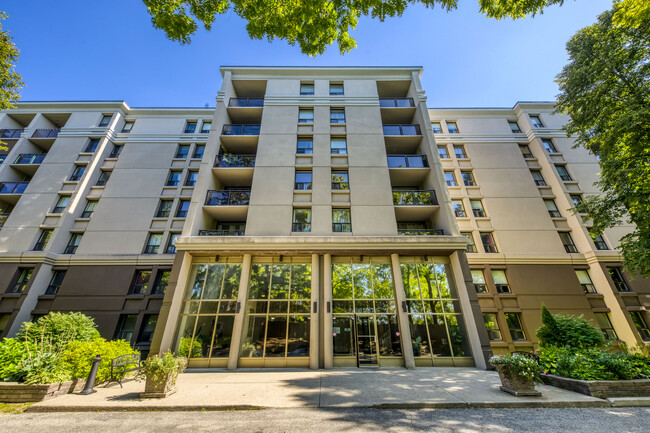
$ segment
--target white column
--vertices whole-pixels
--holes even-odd
[[[333,368],[333,348],[332,325],[333,316],[332,313],[332,271],[331,254],[325,254],[324,259],[323,273],[324,285],[323,284],[324,296],[323,314],[324,320],[323,332],[324,362],[324,368],[329,369]]]
[[[186,251],[178,253],[183,255],[177,280],[165,324],[162,339],[160,345],[159,353],[163,353],[171,350],[174,335],[180,314],[185,290],[192,263],[192,257],[190,253]]]
[[[319,300],[320,276],[320,262],[318,254],[312,254],[311,279],[311,292],[310,339],[310,369],[318,369],[319,359],[319,355],[318,351],[319,347],[319,317],[318,310],[323,307],[317,304]]]
[[[405,300],[405,293],[401,273],[401,269],[398,254],[391,254],[391,263],[393,272],[395,292],[397,304],[398,320],[399,327],[405,366],[408,369],[415,369],[412,341],[410,331],[408,316],[403,307]]]
[[[229,358],[227,368],[229,370],[236,370],[240,353],[241,342],[243,337],[246,306],[246,302],[248,297],[248,291],[251,267],[252,258],[251,254],[244,254],[241,272],[238,295],[238,302],[239,310],[235,316],[235,318],[230,346]]]

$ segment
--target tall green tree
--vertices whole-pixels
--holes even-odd
[[[298,44],[303,53],[312,56],[322,54],[328,46],[336,42],[342,55],[356,47],[356,42],[350,35],[350,31],[355,29],[361,16],[370,16],[383,22],[388,17],[401,16],[409,3],[420,3],[431,8],[437,5],[447,12],[457,7],[458,0],[143,0],[152,18],[153,27],[164,30],[170,39],[184,44],[189,42],[201,23],[208,32],[214,23],[217,15],[232,11],[248,22],[246,28],[251,38],[272,40],[276,38],[285,40],[292,45]],[[515,19],[539,13],[547,6],[556,4],[561,5],[566,0],[479,0],[481,12],[489,17],[498,19],[510,17]]]
[[[0,11],[0,110],[14,107],[14,103],[20,98],[19,91],[23,84],[21,77],[14,69],[16,63],[19,55],[19,51],[13,42],[9,32],[3,29],[2,21],[8,17],[5,13]],[[4,144],[0,139],[0,150],[8,150],[2,145]]]
[[[614,1],[612,9],[601,14],[596,23],[581,30],[566,44],[570,62],[557,77],[561,92],[558,98],[558,110],[569,115],[571,119],[566,128],[567,133],[576,138],[577,145],[584,146],[599,158],[601,170],[598,185],[602,191],[601,195],[588,198],[577,208],[593,220],[593,231],[597,234],[624,221],[633,222],[635,230],[622,238],[620,247],[627,270],[646,276],[650,275],[650,3],[646,0]]]

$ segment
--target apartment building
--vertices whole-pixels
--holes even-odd
[[[649,280],[635,279],[623,271],[616,245],[630,227],[622,226],[592,239],[588,222],[568,210],[577,199],[596,193],[597,161],[558,130],[567,119],[552,113],[552,103],[519,103],[511,109],[430,109],[420,79],[420,67],[342,68],[222,67],[223,84],[213,109],[131,108],[123,102],[30,102],[0,113],[0,138],[8,144],[0,172],[0,332],[13,336],[23,322],[51,311],[81,311],[94,317],[105,338],[124,338],[143,351],[174,351],[190,358],[190,367],[298,367],[327,368],[349,366],[485,366],[489,353],[534,349],[542,302],[554,312],[582,314],[598,323],[605,334],[632,344],[648,341]]]

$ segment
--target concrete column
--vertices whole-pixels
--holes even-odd
[[[177,253],[182,255],[182,260],[180,266],[178,277],[173,293],[171,293],[171,301],[165,323],[163,333],[158,352],[163,353],[171,350],[172,345],[176,328],[182,307],[184,293],[187,286],[187,282],[190,272],[192,261],[192,257],[190,253],[185,251]],[[153,343],[152,350],[153,352]]]
[[[317,304],[319,300],[320,276],[320,262],[318,254],[312,254],[312,268],[311,283],[311,300],[310,339],[310,369],[318,369],[319,359],[318,348],[319,350],[319,310],[323,307]]]
[[[245,313],[246,309],[246,303],[248,296],[248,291],[250,276],[252,258],[251,254],[244,254],[240,279],[238,298],[237,300],[240,307],[239,312],[236,314],[234,324],[231,341],[229,358],[227,366],[228,370],[236,370],[240,353],[241,342],[243,337]]]
[[[322,311],[324,319],[323,329],[324,365],[325,370],[333,368],[333,351],[332,322],[333,318],[332,311],[332,298],[333,294],[332,290],[332,271],[331,254],[325,254],[324,259],[323,273],[324,287],[324,303]]]
[[[44,263],[35,267],[31,277],[26,288],[27,292],[20,308],[7,334],[8,337],[15,337],[24,322],[29,322],[31,319],[31,313],[35,308],[38,302],[38,297],[44,294],[52,277],[52,266]]]
[[[408,316],[403,307],[405,300],[405,293],[401,273],[401,269],[398,254],[391,254],[391,263],[393,272],[395,292],[397,304],[398,320],[399,327],[405,366],[408,369],[415,369],[415,364],[411,337]]]
[[[477,324],[473,313],[472,308],[468,294],[465,288],[466,287],[463,275],[463,271],[458,252],[455,252],[449,256],[453,275],[454,283],[457,289],[458,294],[462,310],[462,317],[465,322],[467,333],[475,362],[476,367],[480,369],[486,369],[487,367],[481,344],[480,337],[478,331],[478,326],[484,326],[484,323]]]

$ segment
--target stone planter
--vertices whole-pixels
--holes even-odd
[[[521,377],[515,372],[507,370],[503,365],[497,365],[496,369],[499,375],[502,385],[499,390],[518,396],[542,396],[541,392],[535,390],[535,382],[530,380],[526,380]]]
[[[588,381],[569,378],[548,374],[542,375],[542,379],[546,384],[558,387],[604,399],[614,397],[650,397],[650,379],[623,380],[603,381]]]
[[[48,400],[71,392],[73,385],[73,381],[67,381],[62,383],[46,384],[30,385],[14,382],[0,382],[0,402],[7,403],[14,403],[37,402]]]
[[[176,392],[176,379],[178,375],[178,372],[170,372],[167,376],[157,380],[148,376],[146,379],[145,388],[145,392],[140,394],[140,398],[164,398]]]

